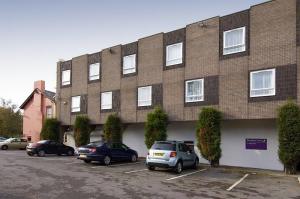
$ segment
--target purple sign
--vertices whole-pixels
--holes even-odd
[[[246,149],[251,150],[267,150],[267,139],[254,139],[256,138],[252,139],[248,138],[246,140]]]

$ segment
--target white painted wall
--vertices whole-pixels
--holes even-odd
[[[72,132],[65,132],[64,136],[63,143],[64,144],[71,147],[75,148],[75,144],[74,133]],[[65,138],[66,136],[66,140]]]
[[[222,156],[220,162],[221,165],[256,168],[279,170],[283,170],[283,166],[280,162],[277,155],[278,145],[278,141],[275,120],[233,120],[231,121],[225,121],[222,123],[221,136],[221,140]],[[168,140],[195,141],[195,150],[199,158],[201,163],[209,163],[204,159],[202,158],[198,149],[196,146],[196,136],[195,132],[196,126],[195,122],[174,122],[169,124],[168,129]],[[123,142],[130,147],[138,151],[140,157],[145,157],[148,151],[144,143],[144,124],[133,124],[128,126],[128,127],[123,134]],[[267,150],[246,150],[245,143],[245,138],[254,138],[267,139]]]
[[[146,157],[148,152],[148,150],[144,142],[144,124],[131,124],[130,126],[129,124],[123,133],[123,143],[128,146],[134,150],[136,150],[138,153],[139,157]]]
[[[283,166],[280,162],[277,154],[278,148],[278,139],[275,120],[234,120],[232,121],[227,121],[223,122],[222,129],[221,144],[222,152],[222,156],[220,162],[221,165],[225,165],[243,167],[247,167],[267,169],[278,170],[283,170]],[[245,138],[254,138],[267,139],[267,150],[246,150],[245,143]]]
[[[123,143],[125,144],[131,148],[137,151],[140,157],[144,157],[147,155],[148,151],[146,146],[144,142],[144,124],[132,124],[127,127],[123,134]],[[168,125],[168,140],[190,141],[194,141],[194,143],[196,139],[195,136],[195,123],[191,122],[173,122]],[[195,150],[199,158],[201,163],[208,163],[205,159],[201,158],[201,157],[200,153],[195,144]]]
[[[199,150],[197,146],[196,135],[196,122],[173,122],[175,123],[170,123],[168,127],[168,140],[187,141],[194,141],[194,149],[199,158],[199,162],[201,163],[208,164],[209,162],[203,158],[202,157]]]

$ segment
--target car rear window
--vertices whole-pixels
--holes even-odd
[[[103,142],[99,141],[100,142],[93,142],[88,144],[87,146],[92,147],[99,147],[103,145]]]
[[[47,140],[43,140],[36,143],[40,144],[44,144],[48,142]]]
[[[160,150],[175,151],[176,149],[176,144],[167,142],[158,142],[160,143],[156,143],[150,148],[156,150]]]

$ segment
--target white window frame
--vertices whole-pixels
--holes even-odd
[[[202,78],[200,79],[195,79],[186,81],[185,86],[185,102],[188,103],[193,102],[197,102],[204,101],[204,79]],[[199,96],[197,95],[188,96],[188,83],[192,82],[196,82],[198,81],[202,82],[200,89],[202,90],[200,90],[200,94]],[[192,100],[188,99],[191,97],[198,97],[201,99],[197,100]]]
[[[184,63],[183,62],[183,42],[178,42],[180,43],[176,43],[171,45],[166,46],[166,66],[170,66],[180,64]],[[178,46],[179,45],[181,49],[181,58],[174,59],[170,60],[169,57],[169,49],[175,46]],[[173,63],[171,63],[175,61],[178,60],[178,62]]]
[[[223,32],[223,55],[226,55],[233,54],[246,51],[246,28],[245,26],[243,27],[237,28],[226,31]],[[235,45],[230,46],[226,46],[226,36],[227,34],[238,30],[243,30],[243,39],[242,43]],[[238,50],[231,52],[227,52],[226,54],[225,50],[230,48],[234,48],[234,47],[238,48],[240,47],[244,47],[244,49],[242,50]]]
[[[250,97],[257,97],[272,96],[276,95],[276,71],[274,67],[273,69],[269,69],[263,70],[254,71],[250,72]],[[253,87],[253,83],[252,85],[253,79],[253,75],[261,72],[265,72],[267,71],[271,71],[272,73],[271,86],[272,86],[271,88],[255,89]],[[256,95],[252,93],[252,91],[259,90],[270,90],[268,89],[273,89],[273,92],[268,94],[264,94]]]
[[[81,110],[81,96],[73,96],[72,98],[71,109],[72,114],[73,113],[80,112]],[[74,100],[77,99],[79,99],[79,107],[76,106],[75,108],[74,104]]]
[[[152,104],[152,86],[146,86],[142,87],[139,87],[138,90],[138,107],[142,107],[151,106]],[[146,90],[146,89],[148,90],[149,88],[150,92],[149,90],[150,94],[149,92],[150,96],[150,99],[146,100],[143,100],[143,102],[140,98],[140,94],[141,96],[140,92],[142,92],[142,90]]]
[[[53,118],[53,108],[51,106],[47,106],[46,109],[46,118]],[[47,111],[51,110],[51,113],[50,113]]]
[[[89,67],[89,81],[99,80],[100,78],[100,66],[101,68],[100,63],[93,63],[95,64],[90,64]],[[98,67],[98,74],[92,75],[91,72],[91,67],[93,66]]]
[[[123,59],[123,72],[124,76],[126,74],[135,73],[136,71],[136,54],[132,54],[130,55],[124,56]],[[126,59],[127,59],[129,58],[134,60],[134,64],[133,68],[132,66],[128,68],[127,67],[126,69],[124,64]]]
[[[63,70],[62,73],[61,80],[62,86],[70,85],[71,83],[71,70],[69,69],[67,70]],[[69,72],[69,80],[68,81],[64,81],[63,76],[64,78],[64,74],[65,72]]]
[[[101,93],[101,110],[108,110],[112,109],[112,93],[110,90],[109,92],[105,92]],[[104,103],[104,95],[109,95],[110,101],[110,103]]]

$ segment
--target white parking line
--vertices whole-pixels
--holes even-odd
[[[180,178],[184,177],[197,173],[207,170],[208,169],[202,169],[200,170],[186,174],[178,176],[172,178],[166,179],[168,181]]]
[[[230,187],[226,190],[229,191],[230,191],[236,186],[240,183],[246,178],[250,175],[249,174],[245,174],[241,179],[236,182]]]
[[[298,181],[300,185],[300,177],[298,177]]]
[[[125,172],[127,174],[139,172],[149,170],[147,169],[140,169],[142,170],[137,170]]]

